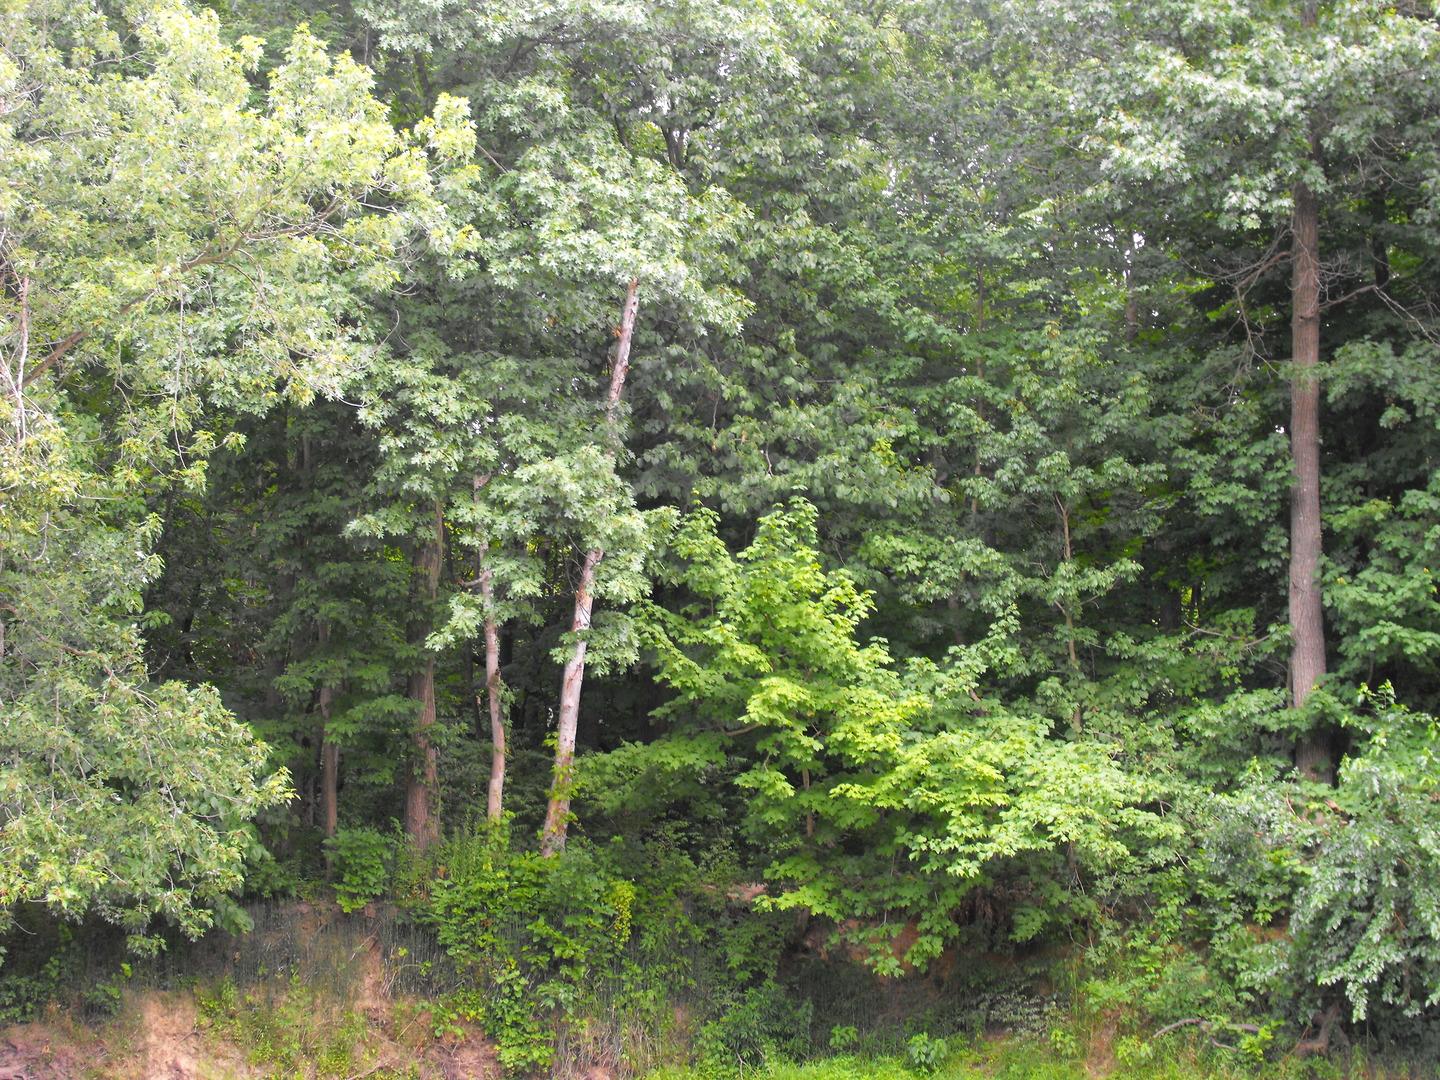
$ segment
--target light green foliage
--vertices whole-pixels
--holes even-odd
[[[1066,942],[1081,1014],[1116,1032],[1117,1068],[1146,1076],[1183,1045],[1185,1070],[1263,1068],[1331,1006],[1379,1026],[1440,1017],[1432,717],[1440,706],[1436,354],[1437,30],[1428,8],[1366,0],[1076,0],[773,4],[755,0],[461,0],[92,5],[33,0],[0,11],[0,393],[0,904],[49,903],[65,917],[94,911],[144,935],[157,914],[196,934],[230,906],[258,816],[318,864],[319,745],[341,749],[342,832],[328,845],[347,910],[385,889],[403,744],[437,752],[445,829],[472,813],[488,738],[479,639],[497,629],[517,836],[537,815],[557,659],[570,659],[578,568],[596,570],[575,781],[574,850],[542,862],[496,834],[455,836],[407,893],[472,983],[434,1013],[437,1032],[482,1019],[512,1071],[570,1068],[553,1024],[676,1024],[665,995],[685,988],[708,1000],[691,1031],[703,1073],[784,1072],[782,1056],[872,1046],[865,1023],[809,1005],[779,978],[781,953],[856,946],[888,976],[926,966],[951,943],[1013,954]],[[1287,708],[1288,218],[1297,184],[1321,200],[1326,634],[1330,675],[1303,712]],[[1079,1076],[1092,1043],[1045,1017],[1050,1042],[982,1063],[937,1023],[910,1017],[910,1061],[816,1065],[818,1073]],[[1335,787],[1288,776],[1296,732],[1334,731]],[[637,280],[640,311],[623,399],[605,398],[622,296]],[[300,804],[210,688],[213,682],[294,769]],[[352,55],[332,55],[296,18],[344,32]],[[1157,1026],[1203,1016],[1228,1051],[1191,1026],[1147,1042]],[[271,50],[239,31],[275,24]]]
[[[137,386],[186,404],[183,395],[202,387],[243,409],[262,410],[282,391],[300,399],[337,390],[369,350],[356,332],[358,290],[383,287],[395,279],[390,255],[418,219],[409,213],[367,214],[364,200],[381,198],[426,217],[431,188],[424,151],[395,133],[370,91],[371,75],[350,61],[328,57],[318,40],[297,34],[259,109],[244,71],[256,62],[258,43],[221,44],[217,18],[169,1],[129,8],[124,22],[111,23],[97,10],[68,4],[11,6],[6,13],[5,85],[3,218],[7,321],[19,322],[18,285],[27,281],[29,355],[13,354],[10,373],[27,384],[50,366],[95,363]],[[443,113],[446,133],[465,124],[450,108]]]
[[[1128,856],[1120,829],[1152,826],[1150,816],[1127,808],[1143,791],[1110,760],[1115,749],[1102,743],[1054,740],[1047,720],[1002,712],[980,718],[958,704],[972,684],[963,668],[947,676],[921,663],[903,676],[894,669],[882,641],[860,646],[855,637],[870,602],[846,574],[823,571],[815,544],[814,508],[799,500],[760,519],[754,542],[735,558],[716,535],[714,514],[694,511],[678,532],[674,550],[683,561],[677,577],[700,599],[681,615],[647,608],[661,678],[678,693],[661,713],[685,728],[653,744],[624,752],[637,786],[657,783],[674,798],[686,794],[674,776],[688,766],[726,766],[744,795],[742,825],[776,856],[767,874],[785,889],[773,902],[839,920],[905,915],[917,918],[920,934],[903,959],[923,966],[955,931],[948,914],[996,862],[1060,847],[1104,865]],[[881,946],[886,932],[861,930],[877,967],[898,972],[900,959]],[[628,787],[594,795],[603,802],[627,800]]]
[[[757,763],[736,781],[756,794],[751,823],[787,830],[798,820],[828,807],[829,795],[795,788],[802,775],[814,771],[814,782],[828,792],[826,756],[854,767],[896,748],[909,717],[927,705],[923,696],[907,692],[892,670],[883,644],[858,645],[854,632],[871,605],[846,574],[823,572],[815,543],[813,508],[799,499],[787,510],[777,510],[759,521],[755,540],[738,559],[730,556],[715,531],[715,515],[700,510],[688,517],[673,545],[684,565],[679,578],[713,608],[709,617],[677,617],[653,607],[647,610],[657,625],[649,640],[659,653],[661,677],[680,693],[663,711],[731,737],[753,732]]]
[[[497,540],[519,547],[538,534],[566,539],[575,553],[598,550],[606,554],[595,571],[594,596],[607,603],[586,633],[588,666],[599,674],[631,665],[637,657],[639,647],[632,620],[624,614],[623,607],[643,598],[649,591],[651,565],[677,517],[668,507],[644,512],[636,508],[633,490],[616,474],[614,457],[599,446],[582,446],[570,454],[521,466],[497,491],[496,498],[503,510],[488,522]],[[532,560],[526,577],[513,576],[508,584],[512,597],[537,598],[544,588]],[[557,663],[563,663],[574,641],[566,634],[552,653]]]
[[[651,768],[673,792],[673,777],[694,766],[731,761],[733,781],[745,794],[742,825],[751,838],[779,852],[809,849],[873,822],[874,815],[842,797],[841,781],[869,775],[877,762],[898,748],[911,717],[928,706],[925,698],[904,686],[881,642],[863,646],[855,640],[856,628],[869,609],[869,600],[846,574],[823,571],[814,543],[815,511],[800,499],[760,519],[754,541],[739,557],[731,556],[715,531],[715,515],[701,509],[686,518],[673,544],[681,562],[676,575],[698,599],[676,615],[651,605],[645,609],[648,642],[657,652],[661,678],[679,693],[661,712],[684,726],[681,731],[646,748],[631,749],[642,769],[631,782],[645,787]],[[808,878],[817,868],[796,866],[776,869],[783,879]],[[596,796],[608,801],[626,796],[614,791]]]
[[[313,37],[297,34],[261,102],[245,75],[259,54],[257,42],[224,45],[215,16],[162,0],[110,14],[89,5],[11,4],[4,7],[0,73],[0,456],[0,699],[8,722],[0,746],[0,906],[43,902],[76,919],[89,911],[126,926],[142,944],[156,915],[197,937],[219,917],[233,927],[244,921],[233,901],[245,858],[261,856],[249,820],[289,797],[287,778],[267,768],[265,747],[224,709],[213,688],[149,684],[142,654],[144,628],[165,616],[143,610],[142,593],[162,569],[153,552],[164,523],[146,503],[160,492],[197,494],[217,436],[197,427],[205,398],[259,413],[283,396],[299,401],[335,391],[370,353],[357,296],[392,281],[397,245],[434,213],[426,153],[390,128],[364,68],[328,56]],[[451,104],[422,134],[434,144],[464,144],[463,117]],[[368,213],[366,199],[389,201],[390,213]]]
[[[91,911],[127,927],[140,943],[157,914],[196,937],[212,925],[217,913],[230,925],[243,917],[230,898],[240,885],[244,860],[261,854],[248,820],[289,795],[285,775],[268,775],[265,748],[223,708],[213,688],[147,684],[140,660],[141,590],[159,568],[149,554],[159,522],[109,512],[134,494],[96,469],[88,448],[56,417],[0,406],[4,415],[8,497],[0,514],[0,621],[4,635],[0,697],[7,724],[0,746],[0,795],[6,820],[0,832],[0,904],[6,914],[19,903],[45,903],[75,919]]]
[[[945,1039],[932,1037],[926,1033],[922,1032],[911,1037],[907,1045],[907,1060],[911,1067],[923,1073],[934,1073],[940,1068],[949,1052],[948,1044]]]
[[[1133,6],[1124,2],[1080,5],[1092,49],[1104,40],[1109,48],[1075,67],[1077,98],[1095,110],[1100,121],[1090,138],[1118,177],[1142,177],[1172,194],[1187,211],[1213,215],[1223,228],[1239,230],[1268,226],[1288,215],[1290,185],[1301,176],[1323,197],[1342,192],[1353,181],[1366,182],[1363,170],[1351,171],[1364,158],[1386,153],[1386,135],[1402,132],[1420,135],[1412,117],[1434,101],[1434,89],[1420,73],[1435,57],[1440,40],[1429,20],[1374,0],[1317,5],[1317,25],[1304,27],[1302,4],[1214,3]],[[1066,17],[1059,3],[1040,5],[1046,16]]]
[[[362,1013],[339,1009],[335,1002],[297,978],[277,993],[272,989],[262,992],[238,986],[228,978],[216,985],[196,990],[198,1027],[223,1035],[243,1049],[250,1066],[265,1070],[263,1075],[271,1077],[306,1075],[322,1080],[336,1080],[353,1075],[366,1061],[362,1050],[368,1022]]]

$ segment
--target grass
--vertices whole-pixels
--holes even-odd
[[[934,1070],[919,1068],[903,1057],[837,1056],[800,1063],[772,1062],[760,1068],[742,1070],[721,1066],[659,1069],[645,1074],[640,1080],[1096,1080],[1102,1076],[1106,1080],[1422,1080],[1412,1065],[1392,1067],[1370,1060],[1358,1049],[1343,1057],[1281,1057],[1271,1060],[1259,1055],[1217,1051],[1193,1042],[1149,1047],[1136,1041],[1103,1048],[1103,1061],[1093,1053],[1081,1056],[1066,1052],[1067,1040],[1007,1039],[981,1040],[952,1048]]]

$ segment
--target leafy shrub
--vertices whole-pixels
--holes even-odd
[[[1296,894],[1293,923],[1296,968],[1321,987],[1335,986],[1343,990],[1354,1020],[1364,1020],[1379,1005],[1411,1018],[1440,1004],[1440,800],[1440,727],[1434,718],[1414,715],[1396,704],[1387,686],[1361,700],[1377,706],[1377,717],[1365,725],[1373,732],[1365,752],[1345,762],[1332,806],[1344,813],[1343,820],[1329,819],[1325,837],[1304,887]]]
[[[758,1068],[776,1058],[787,1059],[803,1057],[810,1049],[809,1030],[814,1008],[809,1001],[797,1001],[786,994],[783,988],[771,980],[745,991],[736,998],[721,1002],[721,1015],[703,1026],[698,1039],[699,1058],[713,1071],[737,1070],[742,1073]]]
[[[296,977],[275,993],[240,988],[228,977],[212,987],[197,990],[197,1009],[201,1025],[220,1032],[245,1049],[251,1065],[264,1068],[267,1076],[313,1076],[318,1079],[354,1076],[357,1050],[363,1043],[368,1024],[364,1015],[339,1009],[320,991]]]
[[[333,862],[336,878],[336,898],[343,912],[351,913],[384,895],[390,880],[395,848],[394,838],[373,828],[341,829],[325,841],[325,847]]]
[[[92,1019],[113,1015],[119,1008],[122,988],[133,970],[125,959],[123,932],[93,919],[86,923],[71,923],[42,908],[31,908],[16,919],[14,931],[0,948],[0,1025],[33,1021],[51,1004],[75,1010],[80,1016]]]
[[[695,964],[689,952],[701,935],[679,898],[679,891],[694,880],[694,869],[658,852],[648,859],[572,841],[564,855],[549,857],[511,850],[505,830],[488,827],[454,839],[439,859],[445,870],[415,907],[415,915],[432,929],[450,956],[485,991],[484,1021],[506,1068],[521,1074],[539,1072],[551,1065],[555,1021],[580,1015],[644,1013],[659,1024],[674,994],[693,984]]]
[[[950,1051],[946,1039],[931,1037],[928,1033],[920,1032],[911,1037],[907,1044],[907,1061],[910,1067],[928,1073],[936,1072],[944,1062]]]

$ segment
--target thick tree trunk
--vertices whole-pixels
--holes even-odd
[[[433,657],[428,657],[423,667],[411,674],[409,685],[410,697],[419,704],[407,766],[404,803],[404,827],[408,838],[417,851],[423,852],[439,840],[437,759],[432,735],[436,721],[435,666]],[[426,597],[432,602],[437,598],[443,555],[444,518],[442,504],[437,501],[434,506],[434,534],[422,549],[416,563]],[[412,627],[412,641],[423,641],[430,629],[427,621]]]
[[[586,554],[575,596],[572,630],[577,636],[563,674],[557,730],[557,744],[550,795],[541,841],[541,854],[549,856],[564,850],[567,833],[575,746],[587,643],[583,635],[591,625],[595,571],[605,552],[597,547]],[[607,396],[606,413],[607,432],[617,449],[620,436],[618,428],[619,408],[628,371],[632,336],[638,309],[638,281],[631,280],[628,288],[612,366],[612,378]]]
[[[321,748],[321,788],[319,797],[320,805],[321,827],[325,837],[334,837],[338,827],[338,799],[339,745],[329,737],[328,731]],[[328,704],[324,700],[325,696],[331,693],[331,688],[327,687],[322,691],[322,709],[327,709],[325,714],[328,718]]]
[[[1303,181],[1295,184],[1292,253],[1292,342],[1293,354],[1291,436],[1293,472],[1290,532],[1289,610],[1293,639],[1290,674],[1293,704],[1300,708],[1326,669],[1320,565],[1322,552],[1320,481],[1319,379],[1320,331],[1319,207],[1318,198]],[[1301,738],[1296,747],[1296,766],[1310,777],[1321,778],[1333,772],[1327,732],[1316,732]]]

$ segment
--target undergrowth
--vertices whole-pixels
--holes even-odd
[[[293,978],[283,992],[238,986],[228,978],[214,987],[196,990],[198,1026],[244,1049],[250,1065],[264,1070],[264,1076],[280,1078],[309,1074],[320,1078],[347,1077],[365,1072],[379,1080],[399,1080],[400,1074],[382,1067],[371,1071],[373,1056],[367,1061],[367,1019],[320,994]]]
[[[12,1021],[55,1006],[92,1020],[113,1010],[130,985],[195,987],[200,1022],[216,1038],[243,1048],[252,1067],[267,1076],[398,1078],[407,1074],[375,1048],[488,1039],[509,1077],[576,1078],[592,1071],[657,1080],[798,1080],[985,1077],[991,1080],[1226,1080],[1419,1080],[1438,1041],[1433,1017],[1372,1014],[1363,1025],[1349,1021],[1338,994],[1293,1001],[1266,990],[1266,975],[1288,955],[1284,923],[1270,900],[1297,871],[1273,856],[1277,833],[1252,829],[1258,809],[1227,830],[1215,828],[1185,877],[1166,865],[1132,878],[1112,894],[1148,897],[1146,918],[1098,916],[1072,926],[1069,943],[1016,942],[1013,921],[999,917],[962,928],[958,945],[928,974],[883,980],[824,925],[756,904],[753,887],[724,859],[701,860],[660,833],[650,843],[595,845],[576,839],[562,858],[513,849],[503,828],[465,830],[414,868],[396,859],[389,904],[366,884],[366,905],[307,902],[253,906],[250,935],[216,935],[135,967],[65,924],[49,925],[49,944],[13,954],[0,976],[0,1007]],[[383,1017],[357,1011],[361,984],[388,1002]]]
[[[1110,1057],[1075,1056],[1056,1049],[1049,1041],[1032,1038],[1002,1038],[948,1043],[942,1058],[932,1066],[903,1056],[872,1057],[840,1055],[800,1062],[773,1061],[751,1070],[718,1070],[713,1067],[665,1067],[642,1075],[644,1080],[914,1080],[928,1076],[938,1080],[1094,1080],[1095,1076],[1115,1080],[1419,1080],[1437,1075],[1434,1069],[1372,1059],[1359,1050],[1336,1058],[1288,1058],[1264,1062],[1219,1053],[1198,1040],[1172,1047],[1141,1060],[1117,1061]]]

